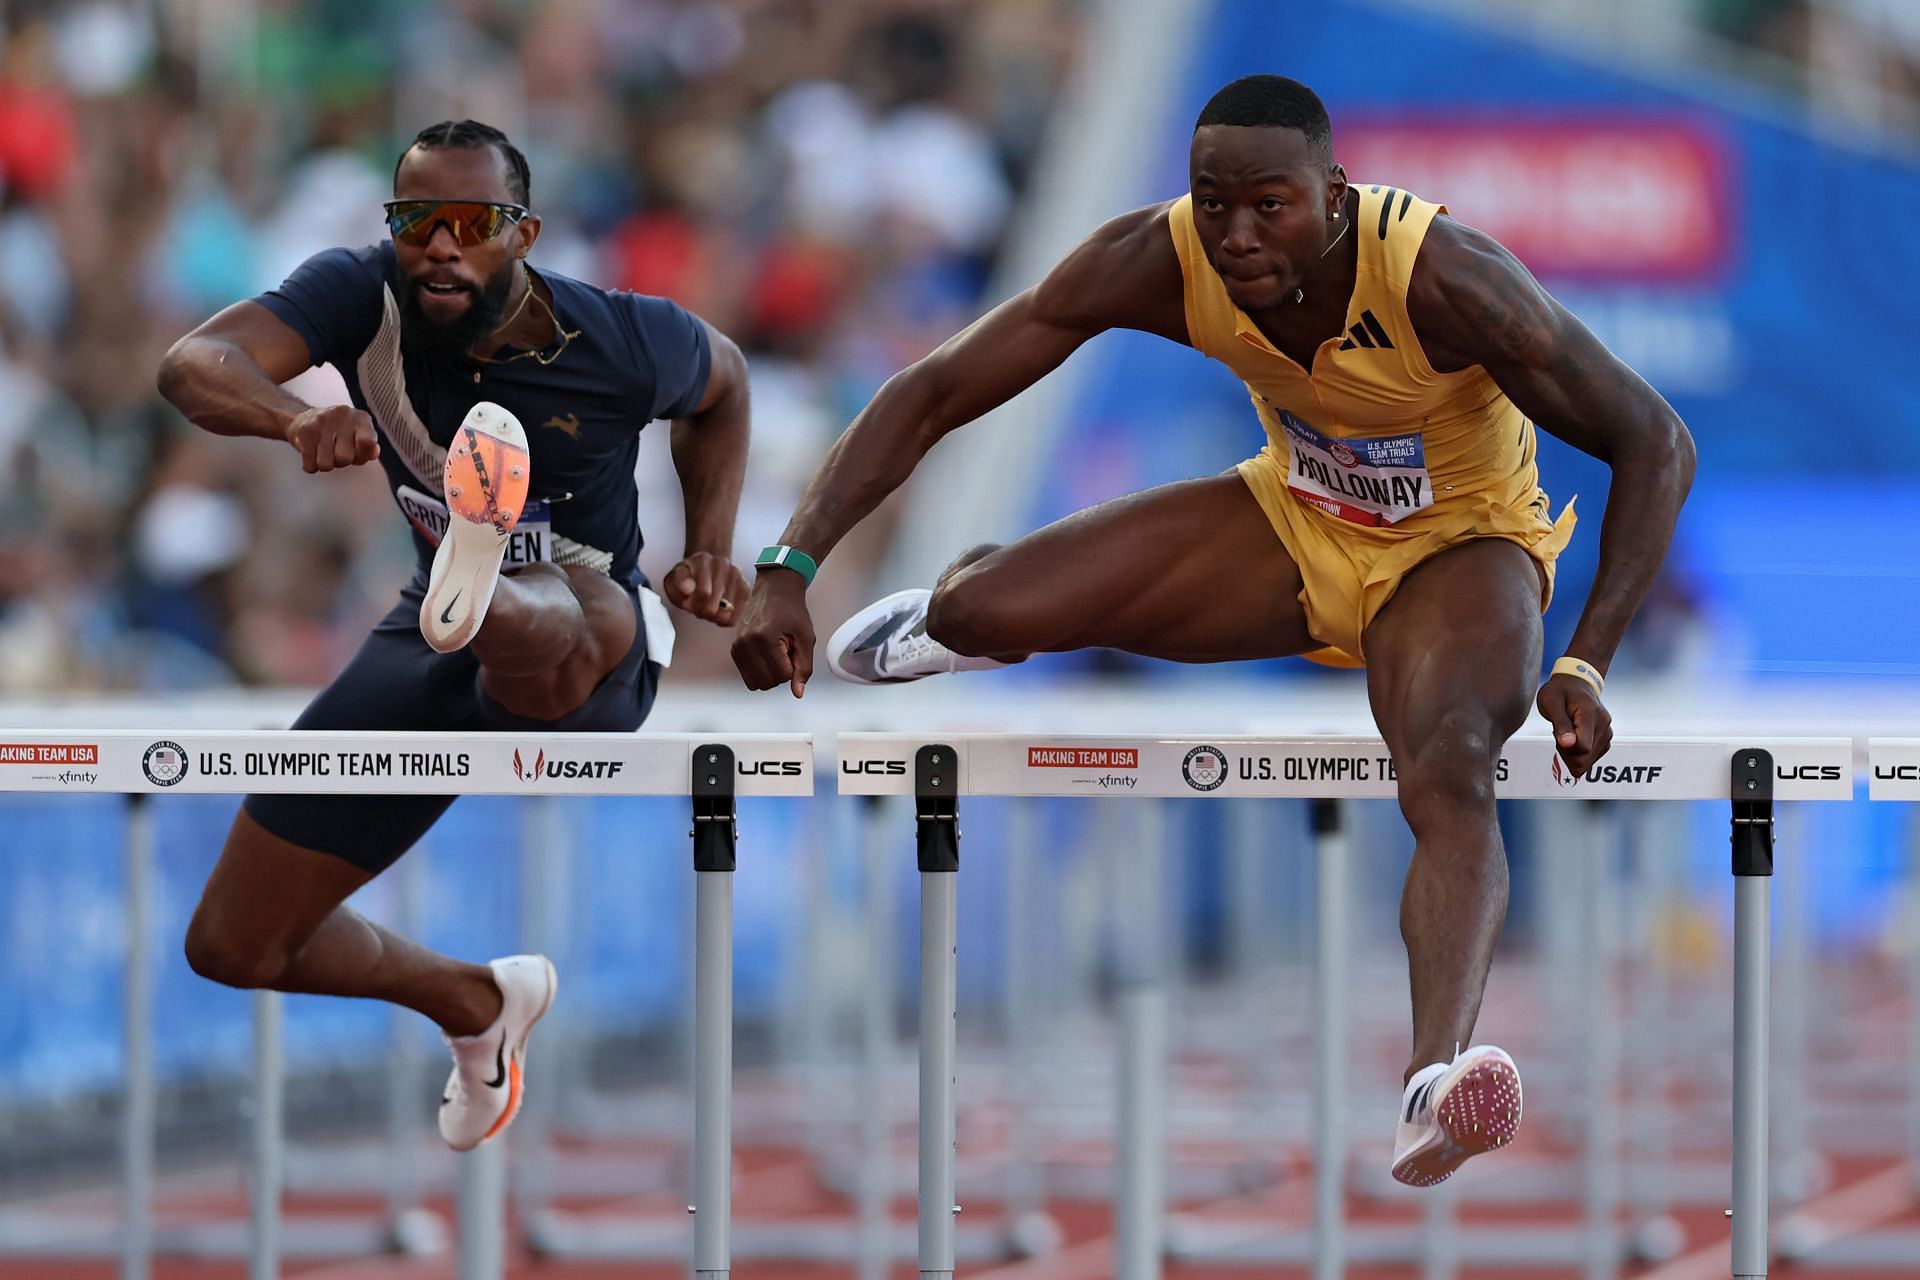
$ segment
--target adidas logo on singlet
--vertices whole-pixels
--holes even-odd
[[[1393,349],[1394,344],[1390,341],[1387,332],[1369,308],[1363,311],[1360,321],[1350,328],[1339,349],[1344,351],[1359,347],[1373,349]]]

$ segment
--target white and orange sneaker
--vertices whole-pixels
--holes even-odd
[[[1392,1175],[1401,1184],[1429,1188],[1446,1180],[1470,1157],[1504,1147],[1514,1139],[1522,1118],[1522,1087],[1515,1064],[1505,1050],[1482,1044],[1457,1055],[1452,1063],[1434,1063],[1416,1073],[1406,1086],[1396,1136]]]
[[[526,433],[514,415],[495,403],[481,401],[469,411],[448,448],[442,487],[448,511],[448,526],[436,551],[418,620],[423,637],[437,652],[451,652],[468,644],[481,627],[497,585],[499,569],[528,496],[531,466]]]
[[[439,1128],[445,1142],[456,1151],[469,1151],[503,1131],[516,1115],[523,1097],[523,1075],[527,1044],[532,1028],[550,1007],[557,989],[557,974],[551,962],[541,955],[521,955],[492,960],[489,965],[503,997],[502,1011],[494,1023],[481,1033],[468,1037],[446,1037],[455,1062],[439,1110]]]

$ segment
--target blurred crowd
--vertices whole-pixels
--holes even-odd
[[[741,342],[753,367],[755,442],[736,555],[775,539],[813,463],[878,385],[973,317],[1078,38],[1077,0],[52,0],[0,7],[0,505],[9,553],[0,559],[0,696],[324,683],[396,596],[412,552],[375,469],[306,477],[285,445],[207,437],[155,397],[152,372],[169,343],[218,308],[272,287],[313,251],[379,240],[395,156],[421,125],[467,115],[501,126],[528,154],[543,231],[535,262],[561,274],[679,299]],[[658,577],[680,554],[678,488],[659,429],[643,436],[644,567]],[[719,674],[724,638],[686,623],[678,671]],[[316,369],[297,388],[313,400],[344,399],[337,377]],[[873,534],[843,555],[875,555]]]
[[[1709,29],[1740,44],[1774,54],[1786,80],[1836,114],[1920,136],[1920,0],[1698,0],[1702,20]]]

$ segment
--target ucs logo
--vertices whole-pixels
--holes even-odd
[[[1913,764],[1899,765],[1889,765],[1875,764],[1873,768],[1873,779],[1881,781],[1904,781],[1911,782],[1920,781],[1920,765]]]
[[[1839,781],[1843,775],[1841,767],[1837,765],[1799,765],[1797,766],[1776,766],[1776,774],[1779,779],[1794,781]]]
[[[841,762],[841,773],[852,776],[901,776],[907,772],[907,763],[902,760],[877,760],[873,759],[851,760],[843,758]]]
[[[742,776],[778,776],[789,777],[800,776],[803,772],[802,762],[791,760],[772,760],[770,761],[739,761],[737,767],[738,773]]]

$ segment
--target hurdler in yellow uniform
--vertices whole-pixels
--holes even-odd
[[[1545,610],[1557,560],[1576,524],[1571,502],[1555,521],[1537,477],[1535,429],[1481,367],[1441,374],[1429,364],[1407,315],[1406,294],[1414,263],[1432,220],[1445,209],[1390,186],[1357,186],[1358,209],[1349,233],[1358,239],[1356,278],[1343,335],[1321,344],[1308,371],[1276,348],[1229,298],[1194,229],[1190,195],[1173,204],[1168,220],[1183,274],[1186,319],[1192,347],[1223,362],[1246,383],[1269,440],[1266,448],[1238,468],[1304,576],[1301,597],[1311,634],[1330,648],[1306,656],[1331,665],[1361,666],[1365,630],[1411,569],[1448,547],[1479,537],[1506,538],[1524,547],[1542,568]]]

